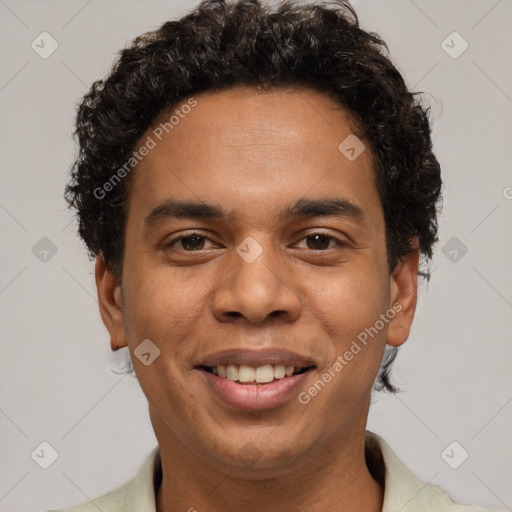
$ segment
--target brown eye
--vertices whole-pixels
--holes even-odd
[[[182,245],[185,250],[200,250],[202,247],[203,249],[205,237],[198,235],[190,235],[192,236],[183,237],[181,240]]]
[[[332,238],[328,236],[321,234],[314,234],[316,235],[311,235],[305,238],[308,240],[308,248],[318,250],[325,250],[327,249]]]
[[[302,240],[306,240],[306,248],[315,251],[323,251],[333,247],[333,246],[329,247],[329,243],[333,242],[340,247],[344,245],[343,241],[335,237],[322,233],[314,233],[303,238]]]
[[[170,241],[167,245],[168,248],[174,248],[187,252],[191,252],[198,251],[203,249],[206,241],[210,239],[202,235],[195,233],[191,233],[193,234],[178,237]],[[178,244],[182,244],[180,248]]]

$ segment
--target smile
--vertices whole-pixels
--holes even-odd
[[[318,361],[308,356],[282,348],[268,347],[264,349],[232,349],[219,351],[199,358],[194,368],[202,379],[210,396],[223,407],[229,406],[238,410],[263,410],[273,408],[291,402],[303,389],[306,381],[317,367]]]
[[[243,364],[237,364],[231,363],[229,364],[221,364],[211,367],[205,366],[201,366],[202,369],[224,379],[231,381],[245,384],[250,383],[263,384],[267,384],[277,380],[301,374],[313,368],[313,366],[303,367],[297,367],[293,365],[275,364],[266,364],[261,366],[255,367]]]

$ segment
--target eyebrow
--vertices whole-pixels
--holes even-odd
[[[278,221],[295,220],[317,217],[334,217],[345,218],[358,221],[362,221],[365,215],[363,209],[345,199],[309,199],[301,198],[293,204],[281,209],[278,215]],[[221,205],[203,202],[187,201],[169,199],[156,206],[145,219],[145,223],[148,228],[166,219],[208,219],[225,220],[230,216]]]

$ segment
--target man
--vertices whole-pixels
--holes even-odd
[[[79,107],[76,127],[80,150],[65,197],[78,211],[79,231],[96,263],[96,280],[101,316],[109,332],[113,351],[128,346],[137,377],[145,394],[158,443],[133,480],[99,499],[66,510],[83,511],[320,511],[476,511],[482,508],[456,504],[439,487],[421,482],[403,465],[382,438],[365,430],[372,388],[395,391],[388,374],[397,348],[407,340],[415,311],[420,260],[427,264],[437,237],[437,210],[441,186],[440,167],[432,151],[428,117],[385,54],[385,42],[359,28],[356,15],[347,3],[266,6],[254,0],[231,3],[215,0],[202,2],[192,13],[138,38],[123,52],[107,80],[96,82]]]

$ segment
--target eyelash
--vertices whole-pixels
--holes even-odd
[[[165,246],[165,248],[172,248],[173,245],[182,240],[195,236],[197,236],[203,239],[213,241],[200,233],[196,232],[192,232],[185,235],[181,235],[169,241]],[[334,241],[341,247],[348,245],[345,241],[332,235],[321,232],[314,232],[307,235],[300,239],[300,241],[316,235],[321,235],[327,237],[330,241]],[[199,252],[203,249],[195,250],[197,251],[191,250],[180,249],[180,251],[191,253]],[[321,249],[319,250],[309,249],[310,251],[320,253],[326,251],[330,249]]]

